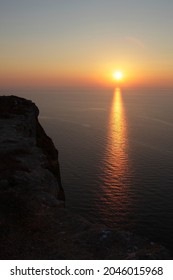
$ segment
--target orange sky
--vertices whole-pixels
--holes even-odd
[[[0,4],[0,34],[1,38],[0,55],[0,87],[36,86],[40,87],[77,86],[88,86],[92,85],[107,86],[113,86],[115,82],[112,77],[113,73],[117,70],[122,70],[124,77],[121,83],[125,86],[163,86],[168,87],[173,86],[173,40],[172,35],[173,18],[171,12],[173,8],[172,2],[156,3],[146,0],[144,3],[134,0],[123,5],[122,1],[117,1],[107,0],[106,2],[95,0],[85,3],[75,0],[74,3],[63,1],[61,3],[50,0],[49,5],[38,0],[37,8],[32,0],[27,3],[19,0],[18,4],[6,1]]]

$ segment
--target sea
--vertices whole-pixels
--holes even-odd
[[[80,214],[93,223],[101,223],[106,226],[131,231],[149,238],[153,242],[159,242],[173,251],[173,132],[173,89],[126,89],[118,88],[112,89],[91,89],[87,88],[79,89],[23,90],[1,90],[0,95],[16,95],[30,99],[38,105],[40,111],[39,120],[46,132],[52,139],[59,152],[59,158],[62,181],[66,199],[66,207],[72,212]]]

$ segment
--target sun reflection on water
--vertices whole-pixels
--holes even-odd
[[[117,215],[117,223],[122,223],[124,215],[127,215],[127,211],[129,207],[130,199],[129,201],[127,186],[129,186],[130,174],[129,170],[128,147],[127,124],[121,90],[117,87],[114,92],[110,113],[108,125],[108,129],[107,142],[105,151],[103,173],[103,183],[102,187],[103,195],[102,199],[104,208],[100,209],[106,217],[111,220],[111,215]]]
[[[120,89],[116,88],[113,98],[111,110],[109,120],[108,136],[107,151],[107,160],[108,164],[112,166],[113,170],[113,173],[116,172],[116,175],[120,178],[123,176],[127,168],[127,127],[122,98],[122,94]]]

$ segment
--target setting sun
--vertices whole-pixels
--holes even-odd
[[[123,76],[122,72],[118,71],[114,72],[113,75],[114,79],[118,81],[122,80]]]

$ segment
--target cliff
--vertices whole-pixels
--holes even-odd
[[[151,243],[147,239],[136,236],[133,233],[108,229],[101,225],[94,225],[83,218],[68,212],[64,207],[64,193],[61,182],[58,158],[58,153],[52,141],[46,134],[38,121],[38,117],[39,111],[35,104],[25,99],[13,96],[1,96],[0,99],[0,242],[0,259],[169,259],[169,252],[163,247],[157,244]]]

